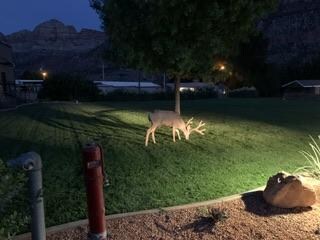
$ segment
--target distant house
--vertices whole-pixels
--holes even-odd
[[[139,92],[139,90],[142,92],[154,93],[159,92],[163,89],[162,88],[161,86],[152,82],[132,82],[112,81],[93,81],[101,92],[107,94],[105,93],[111,92],[116,90],[120,90],[132,92]]]
[[[283,85],[282,84],[283,92],[283,96],[286,97],[291,97],[295,98],[298,97],[311,97],[320,96],[320,80],[295,80]]]
[[[194,91],[207,88],[214,88],[214,85],[212,84],[200,82],[181,82],[180,85],[180,92],[187,91]],[[175,84],[173,83],[168,83],[167,86],[169,89],[173,91],[175,87]]]
[[[12,50],[11,46],[1,41],[0,42],[0,100],[14,92],[14,82],[15,84],[14,67]]]
[[[42,89],[44,80],[31,80],[17,79],[16,81],[15,79],[16,91],[16,95],[17,97],[26,101],[34,101],[38,98],[38,94],[41,89]]]
[[[227,90],[224,84],[218,84],[199,82],[181,82],[180,85],[180,92],[190,91],[192,92],[200,90],[207,89],[217,92],[219,96],[222,96],[226,94],[227,92]],[[175,84],[173,83],[168,83],[167,86],[171,91],[173,91],[175,87]]]

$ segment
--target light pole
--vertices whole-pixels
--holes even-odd
[[[225,65],[221,64],[219,67],[220,72],[221,71],[224,71],[226,69]]]
[[[43,80],[45,80],[47,76],[47,72],[42,72]]]

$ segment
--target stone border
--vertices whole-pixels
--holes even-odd
[[[234,200],[239,199],[245,195],[250,194],[254,192],[263,190],[266,187],[264,186],[258,188],[239,194],[237,194],[212,200],[176,206],[153,209],[134,212],[115,214],[106,216],[107,220],[123,218],[127,217],[134,216],[159,213],[165,211],[172,211],[185,209],[192,208],[196,208],[215,204]],[[68,229],[83,226],[88,224],[88,219],[83,219],[85,220],[81,220],[60,225],[50,227],[46,229],[46,234],[53,234],[59,232],[64,231]],[[13,238],[15,240],[24,240],[31,239],[31,233],[24,233],[26,234],[19,235]]]

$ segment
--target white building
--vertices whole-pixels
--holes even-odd
[[[42,89],[44,80],[31,80],[17,79],[16,81],[15,79],[16,91],[16,96],[20,98],[24,99],[27,101],[33,101],[37,99],[39,91]]]
[[[202,89],[210,88],[214,88],[214,85],[209,83],[197,82],[181,82],[180,85],[180,92],[187,91],[196,91]],[[175,87],[175,84],[173,83],[168,83],[167,86],[169,89],[173,91]]]

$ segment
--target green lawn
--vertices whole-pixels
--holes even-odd
[[[105,167],[112,185],[106,189],[106,205],[108,214],[126,212],[181,204],[212,199],[249,190],[265,184],[269,176],[280,170],[291,171],[305,164],[305,159],[297,152],[302,149],[307,149],[308,135],[316,136],[320,131],[320,103],[315,101],[284,101],[277,99],[227,99],[225,100],[212,100],[184,101],[182,111],[186,120],[191,117],[206,122],[207,134],[203,136],[193,134],[189,142],[183,140],[173,144],[170,130],[164,127],[156,133],[157,145],[150,143],[149,147],[144,146],[145,132],[148,126],[147,113],[154,109],[170,109],[173,103],[160,101],[148,102],[104,103],[81,104],[65,103],[40,104],[21,108],[14,111],[0,113],[0,158],[6,160],[27,151],[34,150],[41,154],[44,164],[45,206],[48,226],[85,218],[86,214],[86,204],[81,165],[81,144],[94,139],[101,143],[105,150]]]

